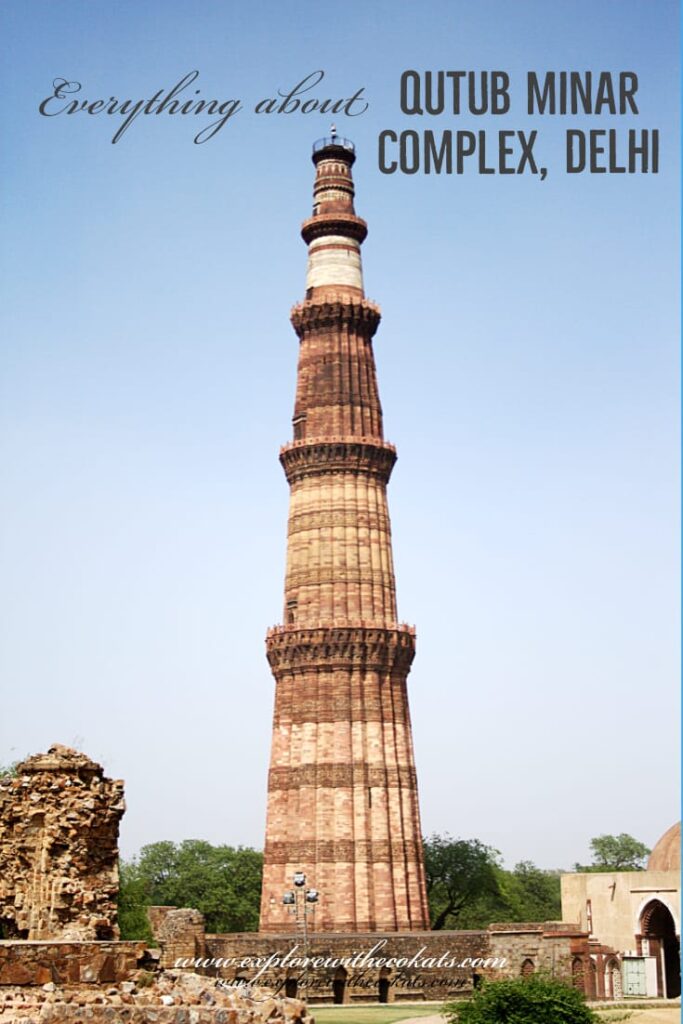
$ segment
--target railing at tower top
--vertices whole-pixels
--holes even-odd
[[[320,435],[294,439],[280,447],[280,453],[294,449],[299,449],[307,447],[314,447],[320,445],[337,445],[341,444],[366,445],[376,448],[380,448],[395,453],[397,448],[391,442],[373,435]]]
[[[323,620],[275,625],[267,628],[267,637],[271,637],[299,632],[336,629],[341,630],[367,629],[372,630],[406,633],[414,637],[416,636],[416,629],[415,625],[388,620],[379,622],[372,620],[337,618]]]
[[[334,135],[329,137],[322,138],[314,142],[313,147],[313,153],[329,147],[335,147],[344,149],[355,154],[355,146],[349,139]]]

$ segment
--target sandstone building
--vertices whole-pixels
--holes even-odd
[[[292,441],[281,449],[280,458],[291,490],[283,624],[268,631],[267,656],[276,681],[261,913],[261,932],[291,931],[292,921],[281,901],[295,871],[303,871],[321,895],[312,929],[333,932],[420,930],[429,927],[417,787],[406,684],[415,649],[415,631],[398,620],[386,486],[396,459],[395,448],[385,440],[372,345],[381,310],[364,296],[360,248],[368,228],[354,210],[353,144],[335,135],[314,145],[313,215],[302,224],[302,236],[309,249],[305,299],[293,308],[291,320],[300,342]]]
[[[567,873],[561,877],[563,919],[575,921],[593,937],[621,953],[623,995],[673,997],[680,995],[680,909],[681,827],[679,822],[666,831],[652,851],[645,871]]]

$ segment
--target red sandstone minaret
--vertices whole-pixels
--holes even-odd
[[[261,914],[261,932],[292,931],[293,921],[281,899],[295,871],[303,871],[321,895],[312,926],[317,931],[391,931],[429,928],[417,788],[406,681],[414,655],[415,630],[398,622],[386,487],[397,455],[384,439],[372,344],[380,318],[380,308],[364,297],[360,247],[368,232],[365,222],[355,214],[351,169],[355,159],[353,144],[334,135],[314,145],[315,180],[312,216],[302,224],[302,237],[309,247],[305,300],[294,307],[290,318],[300,341],[293,441],[281,449],[280,458],[291,489],[283,624],[268,631],[267,654],[276,682]]]

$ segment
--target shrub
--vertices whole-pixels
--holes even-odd
[[[539,974],[531,977],[496,981],[485,981],[469,999],[446,1004],[444,1012],[451,1024],[593,1024],[600,1019],[586,1006],[583,995],[580,991],[554,979]]]

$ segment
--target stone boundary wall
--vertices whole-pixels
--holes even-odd
[[[333,962],[313,964],[307,970],[293,959],[304,955],[305,947],[303,933],[276,934],[244,933],[203,935],[201,914],[170,908],[154,908],[150,915],[161,950],[161,965],[217,977],[229,983],[252,982],[258,975],[258,983],[291,997],[306,995],[311,1003],[390,1002],[444,999],[468,994],[485,978],[511,978],[545,972],[578,988],[590,999],[613,998],[620,959],[617,953],[593,940],[576,924],[564,922],[496,923],[481,931],[453,931],[370,933],[312,933],[307,940],[308,957]],[[400,958],[408,961],[408,966],[336,962],[372,951],[375,958]],[[498,957],[498,965],[471,963],[462,967],[436,962],[441,958],[461,962],[466,959],[485,960]],[[293,950],[291,959],[263,966],[265,959],[277,955],[282,959]],[[422,962],[410,963],[417,956]],[[179,957],[184,966],[177,968]]]
[[[0,945],[0,986],[41,986],[47,983],[100,985],[127,980],[143,960],[146,946],[144,942],[115,941],[111,942],[50,942],[1,940]]]
[[[523,973],[535,973],[541,971],[570,982],[572,977],[572,961],[575,951],[579,949],[584,953],[588,935],[570,926],[564,926],[564,930],[548,926],[554,923],[548,925],[530,924],[496,924],[489,927],[491,955],[506,958],[510,966],[508,976],[518,976]]]
[[[190,909],[164,908],[167,912],[163,914],[158,913],[162,908],[150,908],[154,912],[148,915],[153,933],[162,950],[160,965],[163,968],[173,968],[179,958],[204,958],[208,955],[206,951],[205,917],[198,911]]]
[[[449,959],[484,958],[491,955],[488,934],[482,931],[330,934],[316,933],[308,938],[308,955],[313,958],[335,960],[368,953],[376,947],[373,958],[400,958],[410,962],[404,967],[364,966],[359,958],[356,966],[313,966],[305,973],[303,967],[273,966],[261,973],[258,984],[288,995],[300,995],[304,987],[310,1002],[401,1001],[418,1001],[465,994],[473,988],[475,970],[471,967],[459,969],[410,966],[411,959],[428,957],[438,959],[447,955]],[[305,955],[302,934],[259,935],[253,932],[231,935],[206,935],[206,956],[214,959],[243,957],[266,958],[278,953],[283,956],[296,947],[295,958]],[[251,979],[258,973],[259,967],[244,968],[232,966],[206,968],[226,980]]]

